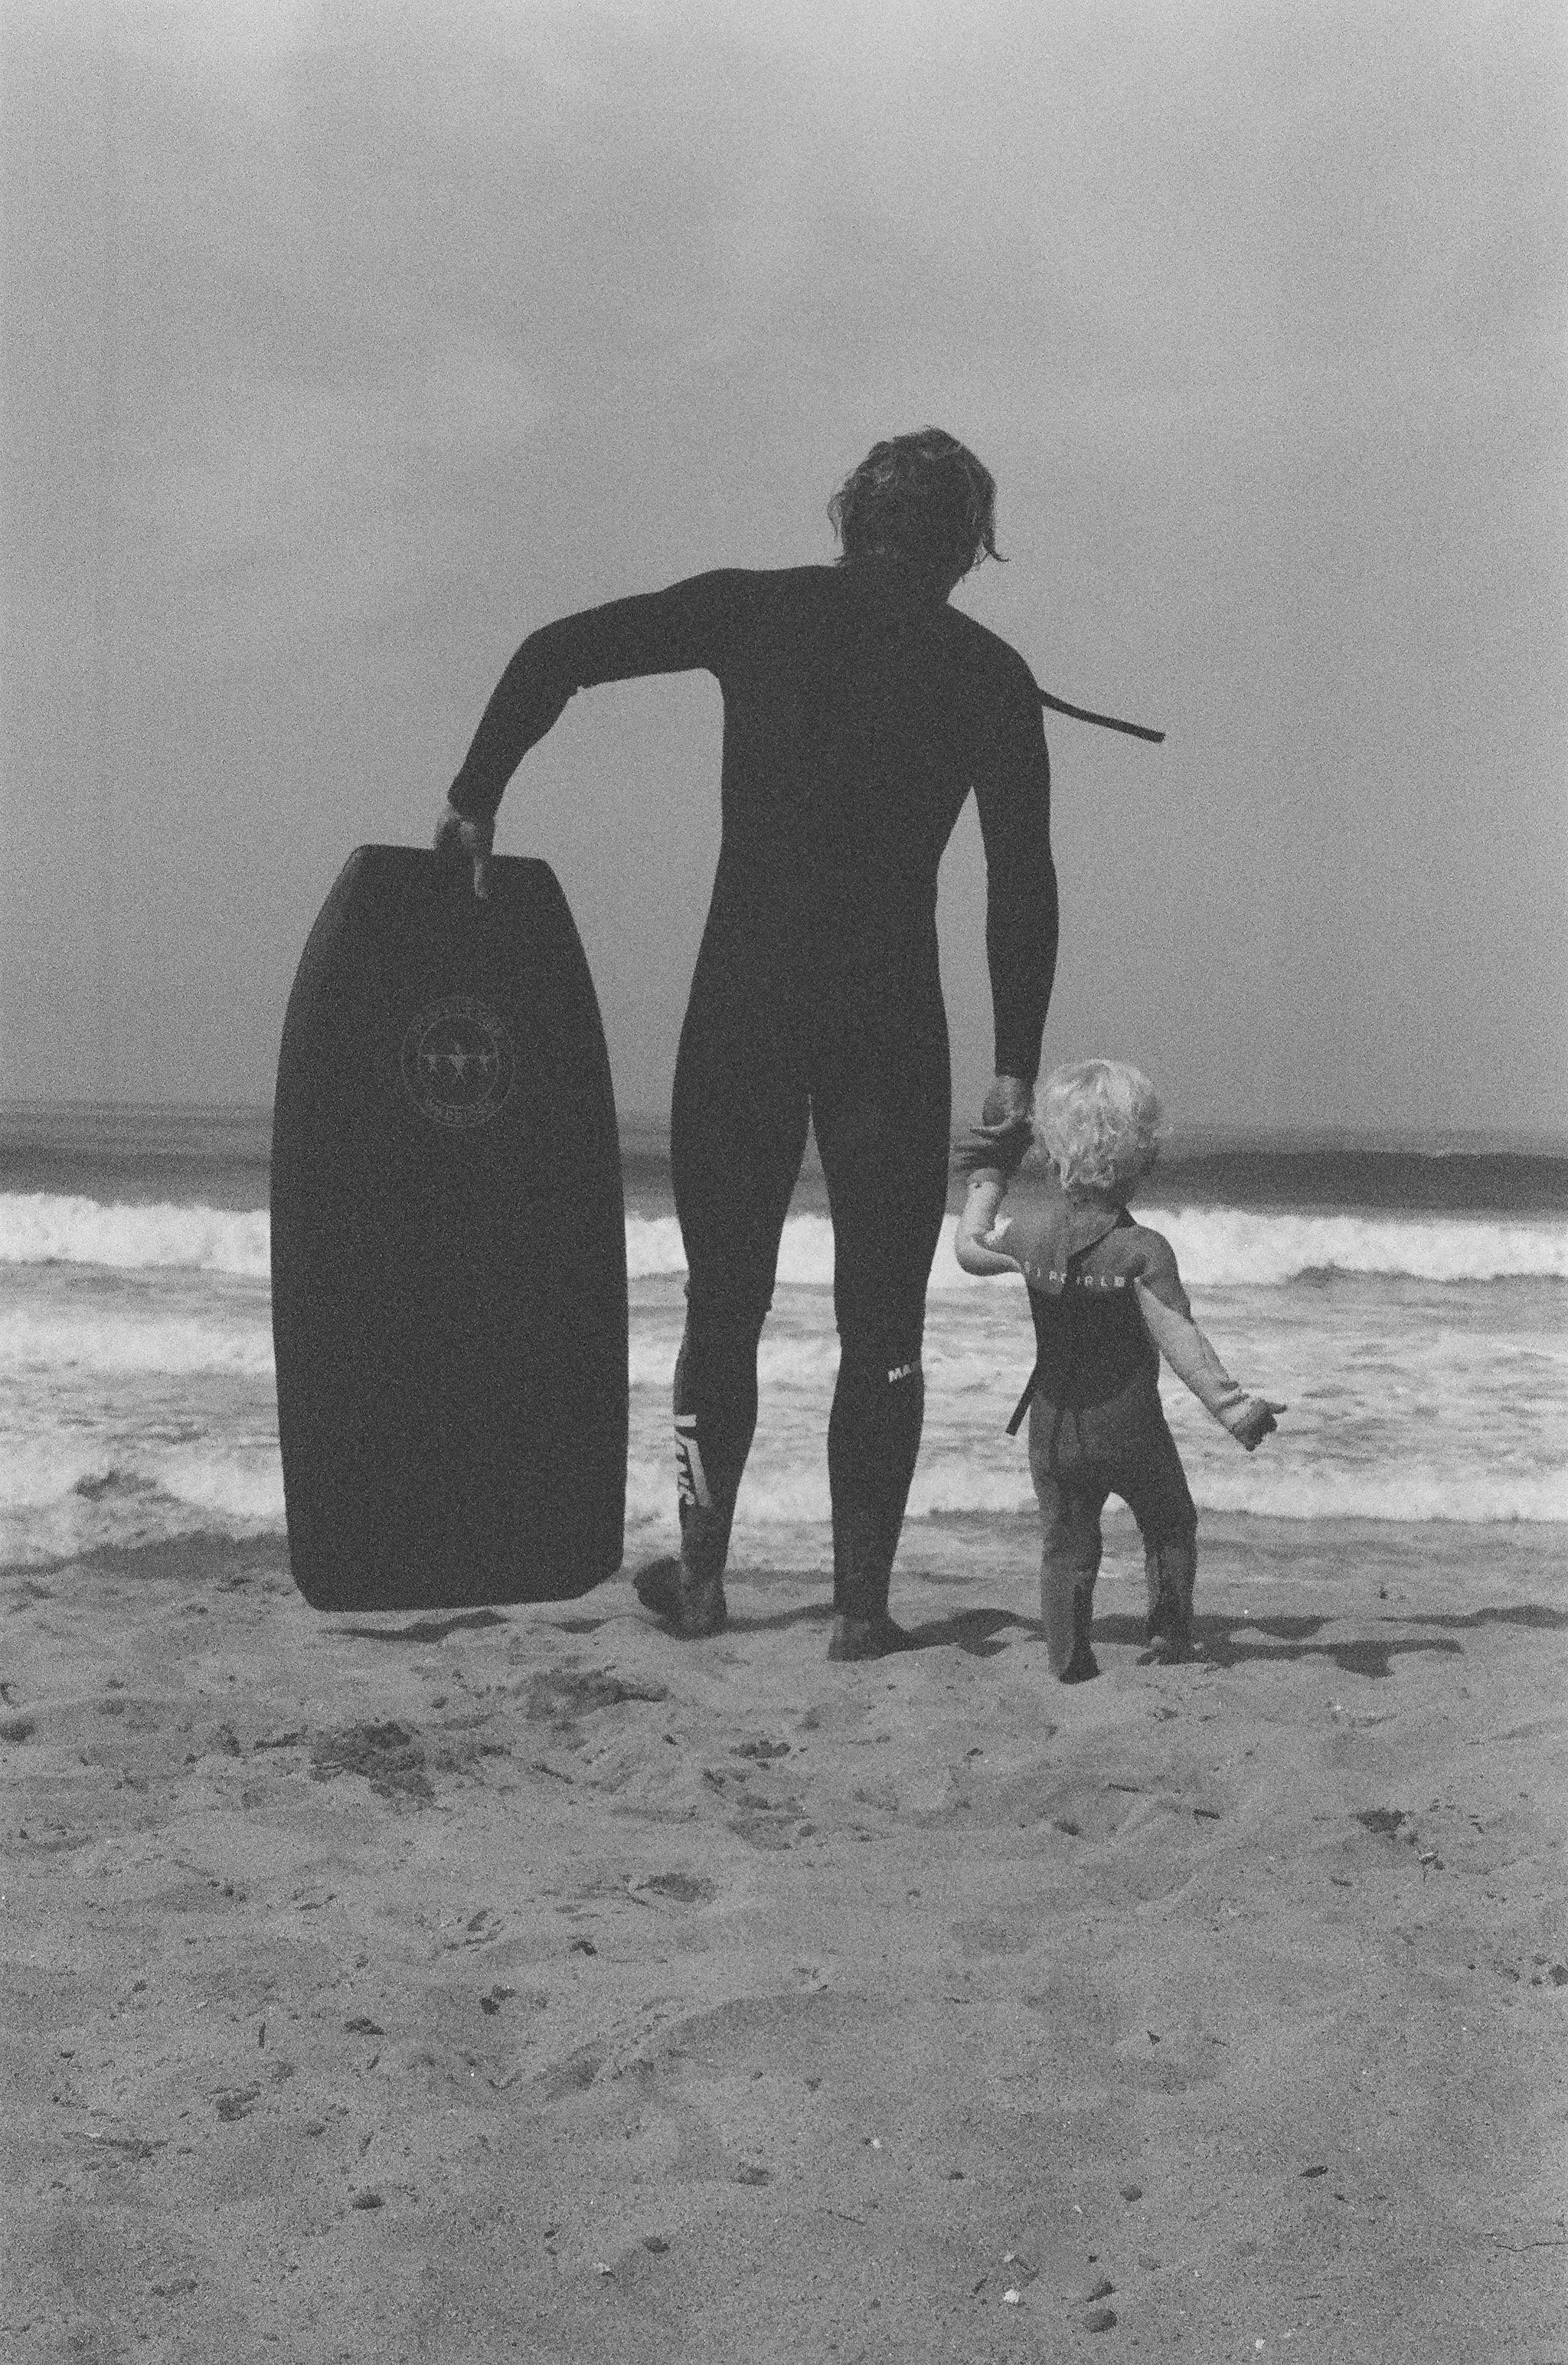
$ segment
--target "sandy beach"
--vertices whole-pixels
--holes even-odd
[[[0,1003],[0,2365],[1568,2365],[1568,559],[1563,393],[1568,0],[797,6],[0,0],[7,182],[0,767],[7,801]],[[1280,1419],[1250,1454],[1215,1367],[1170,1329],[1160,1395],[1200,1524],[1194,1662],[1145,1665],[1145,1570],[1131,1517],[1110,1515],[1088,1683],[1048,1677],[1024,1392],[1131,1410],[1140,1277],[1174,1308],[1175,1278],[1216,1360]],[[510,1496],[505,1551],[616,1575],[569,1603],[320,1615],[303,1600],[314,1448],[326,1557],[369,1502],[461,1592]],[[717,1509],[734,1474],[728,1627],[681,1644],[638,1606],[633,1573],[677,1546],[678,1485]],[[830,1665],[832,1541],[882,1547],[899,1505],[896,1655]],[[1040,1328],[1020,1268],[976,1272],[964,1210],[1049,1253]],[[1058,1184],[1144,1229],[1076,1246]]]
[[[726,1636],[678,1646],[644,1619],[623,1578],[575,1605],[457,1617],[318,1618],[295,1593],[277,1544],[164,1546],[10,1578],[4,1696],[7,2250],[0,2337],[14,2359],[895,2359],[1092,2357],[1553,2360],[1564,2357],[1565,1671],[1568,1607],[1562,1530],[1209,1521],[1199,1589],[1204,1665],[1140,1667],[1136,1538],[1117,1526],[1096,1607],[1100,1681],[1063,1690],[1044,1678],[1028,1521],[928,1524],[903,1552],[894,1601],[921,1647],[870,1666],[827,1665],[824,1572],[803,1564],[738,1571]]]

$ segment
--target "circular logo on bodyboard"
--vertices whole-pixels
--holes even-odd
[[[425,1007],[410,1021],[403,1035],[400,1061],[403,1084],[413,1104],[429,1122],[444,1128],[469,1128],[491,1123],[505,1104],[516,1082],[517,1063],[511,1035],[502,1019],[483,1002],[469,996],[454,996]]]

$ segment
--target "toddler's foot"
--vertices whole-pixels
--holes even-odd
[[[1138,1665],[1159,1665],[1167,1666],[1192,1664],[1202,1660],[1205,1654],[1201,1644],[1187,1637],[1159,1635],[1153,1638],[1148,1647],[1140,1654],[1137,1662]]]
[[[661,1620],[678,1639],[701,1639],[720,1632],[727,1623],[727,1608],[722,1577],[694,1580],[678,1557],[668,1557],[650,1563],[633,1577],[633,1588],[642,1606]]]
[[[870,1620],[854,1618],[838,1612],[834,1617],[827,1654],[830,1663],[875,1659],[913,1647],[911,1637],[889,1617]]]

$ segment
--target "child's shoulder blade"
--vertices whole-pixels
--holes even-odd
[[[1157,1295],[1185,1312],[1187,1303],[1174,1250],[1164,1235],[1135,1220],[1120,1228],[1104,1244],[1115,1258],[1118,1268],[1154,1291]]]

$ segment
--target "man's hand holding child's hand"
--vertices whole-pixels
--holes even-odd
[[[1009,1177],[1017,1171],[1032,1142],[1032,1088],[1020,1078],[998,1073],[987,1092],[980,1121],[959,1143],[955,1160],[959,1172],[971,1174],[981,1170],[994,1170]]]

